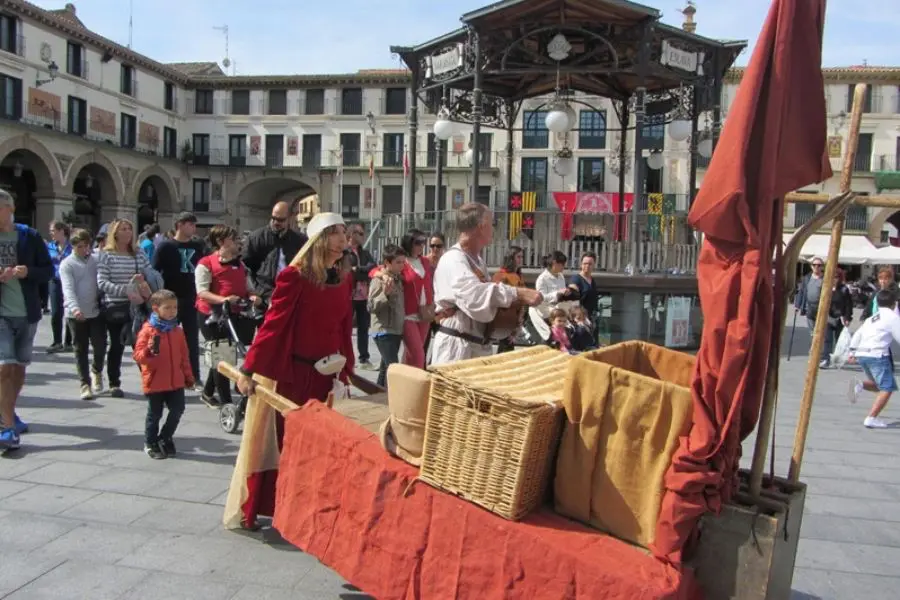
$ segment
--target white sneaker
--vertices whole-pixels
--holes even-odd
[[[888,423],[878,417],[867,417],[864,421],[864,426],[868,428],[888,428]]]
[[[102,392],[104,388],[103,376],[101,373],[93,372],[91,374],[91,385],[93,392],[98,393]]]
[[[860,394],[864,389],[861,381],[857,378],[852,378],[849,383],[848,392],[848,399],[851,404],[856,404],[859,398]]]

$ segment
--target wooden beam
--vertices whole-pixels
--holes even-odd
[[[900,195],[888,195],[866,196],[857,195],[853,202],[855,205],[877,208],[892,208],[900,210]],[[798,203],[802,202],[818,204],[826,204],[833,198],[827,194],[810,194],[793,192],[785,196],[785,203]]]

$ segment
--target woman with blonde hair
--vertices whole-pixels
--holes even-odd
[[[244,361],[238,386],[242,394],[251,395],[254,387],[252,376],[256,374],[277,381],[277,392],[301,405],[312,399],[325,401],[334,384],[335,375],[346,385],[355,365],[352,336],[352,295],[353,279],[344,265],[344,252],[347,246],[346,228],[341,216],[334,213],[319,213],[311,220],[307,230],[309,239],[292,262],[279,273],[268,310]],[[230,514],[228,522],[247,527],[254,527],[258,513],[271,516],[274,507],[276,471],[270,469],[260,473],[248,473],[242,489],[246,489],[246,496],[240,504],[226,509]],[[283,418],[277,414],[275,433],[280,450],[283,434]],[[343,365],[337,373],[326,369],[324,363]]]
[[[151,289],[145,278],[144,274],[150,267],[147,257],[143,252],[136,251],[133,224],[128,219],[116,219],[110,223],[105,244],[100,254],[97,267],[97,280],[101,298],[101,311],[109,336],[109,347],[107,357],[107,372],[109,379],[109,392],[112,397],[124,397],[121,387],[121,363],[125,348],[122,338],[123,330],[132,324],[132,305],[144,303],[151,294]],[[95,392],[100,391],[103,386],[101,373],[92,373],[92,386]]]

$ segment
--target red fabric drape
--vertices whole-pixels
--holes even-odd
[[[561,228],[560,234],[562,239],[567,241],[572,239],[573,235],[573,217],[577,207],[577,198],[578,194],[575,192],[554,192],[553,197],[562,215]]]
[[[779,299],[773,293],[772,266],[774,245],[780,242],[784,194],[832,176],[826,152],[826,108],[821,63],[821,49],[825,10],[825,0],[774,0],[699,193],[688,217],[691,225],[706,235],[698,261],[698,287],[704,318],[703,334],[693,381],[694,416],[690,435],[682,440],[665,479],[667,491],[662,504],[653,551],[658,558],[680,564],[683,550],[702,514],[709,510],[718,512],[734,491],[741,441],[753,431],[758,420],[776,315],[780,313]]]

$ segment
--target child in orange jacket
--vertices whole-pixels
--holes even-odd
[[[141,368],[143,391],[149,400],[145,426],[145,451],[152,459],[164,459],[176,455],[173,436],[185,409],[185,389],[195,386],[184,330],[177,323],[178,304],[176,295],[168,290],[159,290],[150,297],[151,315],[138,334],[134,348],[133,357]],[[161,431],[159,426],[164,407],[168,409],[168,415]]]

